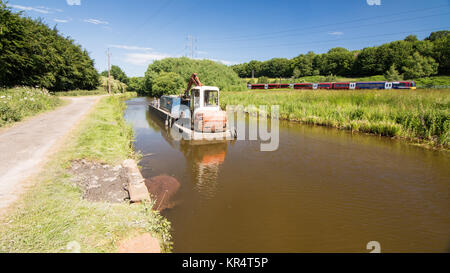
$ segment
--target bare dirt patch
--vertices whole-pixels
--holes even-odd
[[[83,192],[83,198],[89,201],[98,202],[106,202],[115,203],[128,202],[129,200],[127,170],[121,165],[114,166],[96,162],[90,162],[86,160],[76,160],[71,162],[71,166],[70,171],[73,176],[71,180],[82,188]]]

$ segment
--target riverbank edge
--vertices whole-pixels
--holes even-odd
[[[123,114],[126,107],[124,100],[135,97],[136,93],[125,94],[103,97],[92,109],[88,115],[79,123],[56,154],[51,156],[40,175],[36,176],[30,186],[17,203],[12,206],[0,220],[0,252],[18,253],[39,252],[50,253],[73,252],[73,245],[78,246],[80,252],[94,253],[117,252],[121,242],[142,234],[149,234],[158,239],[162,252],[171,252],[172,245],[170,231],[170,223],[157,212],[153,211],[151,202],[146,202],[134,204],[124,203],[114,204],[83,201],[81,189],[70,181],[69,167],[72,161],[78,159],[83,159],[113,164],[122,162],[126,159],[138,159],[139,155],[134,151],[132,143],[134,138],[133,129],[125,121]]]

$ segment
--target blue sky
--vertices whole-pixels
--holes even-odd
[[[228,64],[240,63],[252,60],[265,60],[275,57],[284,57],[291,58],[309,51],[323,53],[334,47],[341,46],[352,50],[377,45],[394,40],[402,39],[409,34],[415,34],[422,40],[432,31],[450,29],[450,0],[313,0],[309,1],[217,0],[108,0],[9,0],[9,6],[16,11],[22,10],[28,16],[35,18],[41,17],[50,27],[56,25],[63,34],[70,37],[87,49],[95,60],[97,69],[101,71],[107,68],[106,50],[110,48],[112,55],[112,63],[120,66],[130,76],[143,76],[149,63],[156,59],[189,55],[188,36],[194,36],[194,57],[211,59]]]

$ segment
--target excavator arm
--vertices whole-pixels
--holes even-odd
[[[188,97],[190,91],[193,86],[203,86],[198,77],[197,73],[194,73],[191,77],[188,84],[187,89],[185,91],[185,96]]]

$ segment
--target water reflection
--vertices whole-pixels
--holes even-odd
[[[214,143],[202,142],[192,142],[183,140],[179,141],[174,139],[171,134],[171,131],[167,129],[163,121],[158,117],[147,111],[146,118],[149,125],[152,129],[161,133],[161,135],[171,147],[182,152],[186,159],[188,171],[187,171],[191,176],[190,180],[194,182],[194,187],[199,194],[205,199],[209,199],[214,197],[217,191],[218,185],[218,179],[220,172],[220,167],[225,161],[230,141],[222,141]]]
[[[176,141],[171,138],[162,121],[149,115],[146,98],[138,98],[129,101],[125,116],[134,126],[136,138],[135,148],[146,156],[140,163],[145,179],[165,174],[175,178],[181,183],[175,198],[178,205],[163,212],[171,222],[175,252],[367,252],[367,243],[371,241],[381,242],[382,252],[442,252],[448,250],[450,239],[449,196],[450,158],[449,154],[427,150],[388,138],[370,136],[316,126],[308,126],[292,123],[280,122],[280,148],[275,152],[265,153],[260,151],[260,142],[241,141],[198,146]]]

